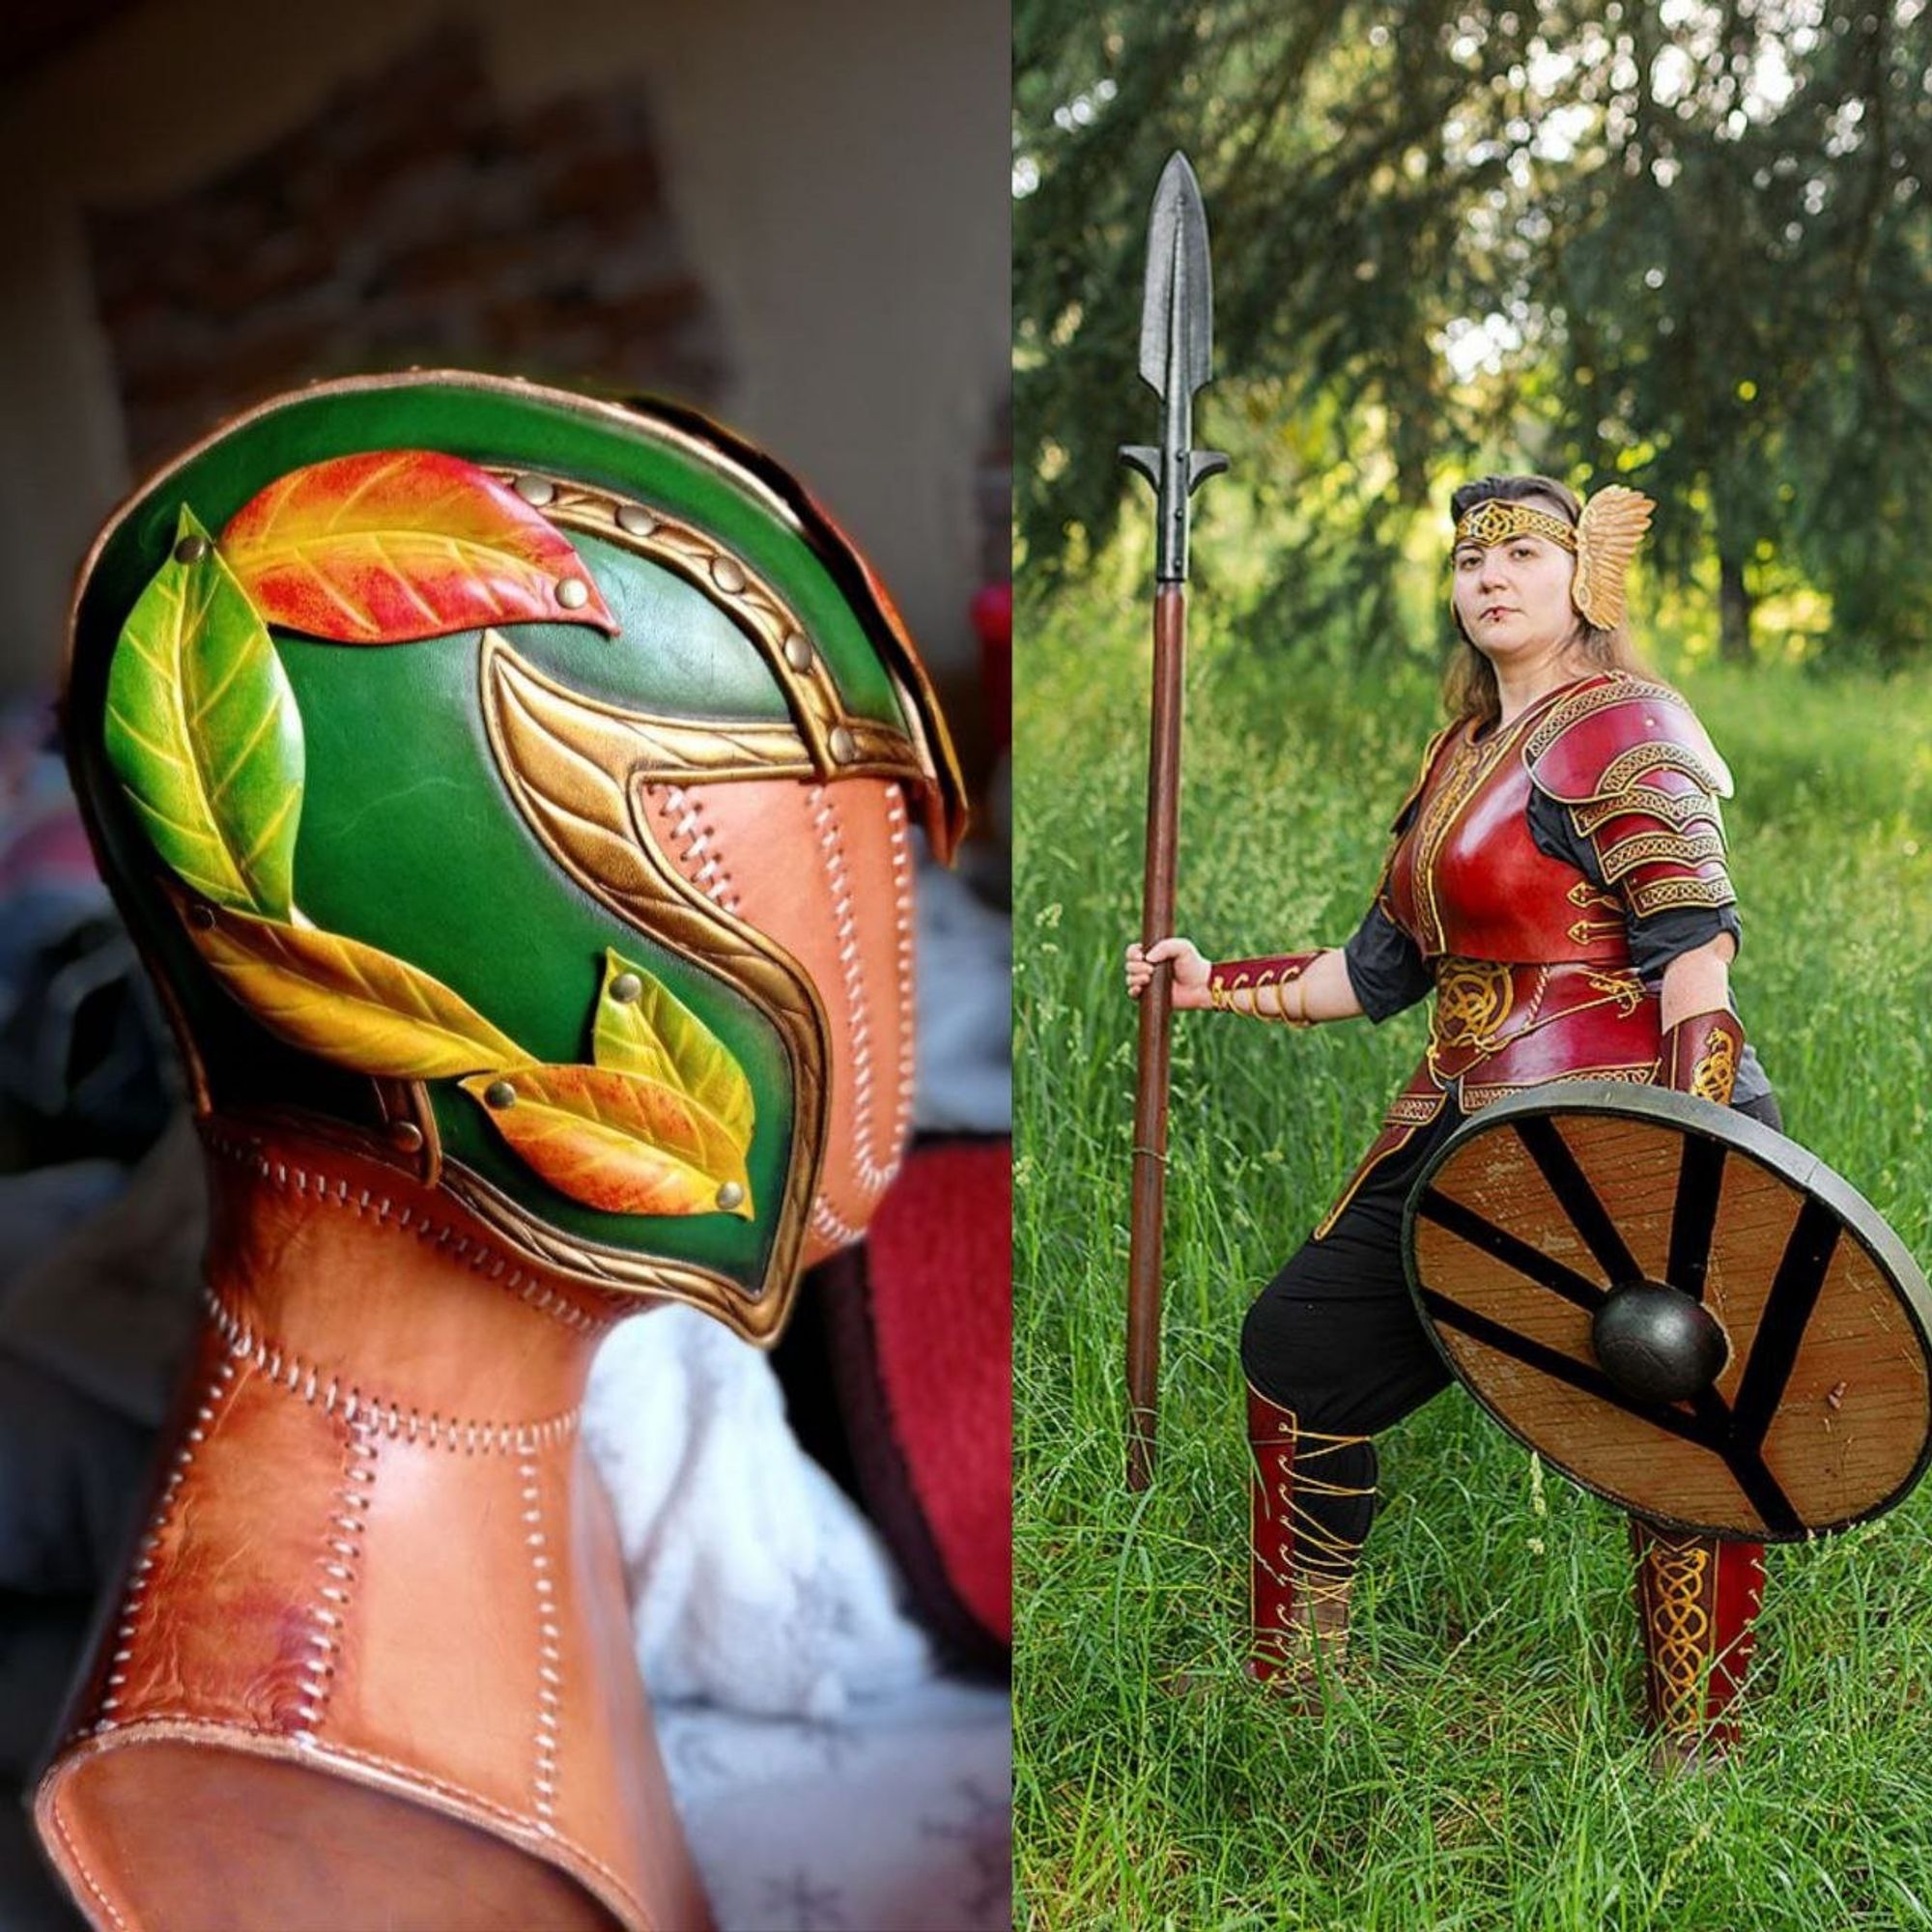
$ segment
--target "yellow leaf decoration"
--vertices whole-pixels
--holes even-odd
[[[749,1145],[754,1122],[754,1095],[743,1069],[722,1041],[653,976],[608,949],[593,1030],[593,1059],[598,1066],[637,1074],[667,1084],[708,1111],[742,1149]]]
[[[373,947],[310,926],[295,926],[178,897],[193,945],[226,989],[273,1034],[338,1065],[372,1076],[419,1079],[459,1075],[524,1060],[523,1049],[433,977]]]
[[[650,1215],[729,1212],[749,1220],[753,1213],[743,1144],[714,1116],[662,1081],[611,1068],[524,1064],[463,1079],[462,1089],[479,1103],[511,1150],[544,1180],[572,1199],[607,1212]]]

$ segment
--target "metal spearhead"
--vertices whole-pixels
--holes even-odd
[[[1160,582],[1186,581],[1191,494],[1205,478],[1229,468],[1225,454],[1191,449],[1192,397],[1211,377],[1212,296],[1207,222],[1197,179],[1185,156],[1177,151],[1163,169],[1151,213],[1139,359],[1140,375],[1163,401],[1161,445],[1122,445],[1120,456],[1153,485],[1158,497],[1156,576]]]

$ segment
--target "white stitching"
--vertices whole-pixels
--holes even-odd
[[[838,1246],[847,1246],[857,1242],[865,1233],[864,1229],[844,1221],[821,1199],[812,1204],[809,1223],[814,1232]]]
[[[526,1541],[530,1548],[539,1634],[535,1758],[532,1781],[534,1808],[543,1831],[553,1831],[555,1806],[557,1760],[560,1739],[561,1633],[556,1619],[554,1583],[545,1574],[550,1568],[547,1540],[542,1525],[541,1489],[538,1466],[527,1460],[520,1465],[525,1508],[522,1520],[534,1525]]]
[[[854,1089],[854,1158],[860,1180],[870,1191],[877,1187],[880,1171],[873,1157],[871,1042],[856,923],[838,817],[823,786],[811,786],[808,801],[819,838],[833,907],[849,1028]]]
[[[580,1412],[577,1408],[530,1424],[444,1417],[385,1402],[331,1378],[322,1381],[320,1372],[307,1362],[274,1349],[211,1289],[204,1289],[203,1299],[213,1326],[234,1360],[246,1360],[269,1374],[276,1385],[331,1413],[339,1407],[345,1422],[370,1432],[382,1430],[393,1438],[406,1432],[410,1439],[454,1451],[526,1454],[569,1439],[577,1430]],[[270,1360],[289,1364],[285,1374],[270,1371]]]
[[[111,1716],[120,1703],[134,1647],[140,1614],[161,1537],[169,1525],[174,1505],[188,1467],[236,1375],[233,1361],[224,1357],[217,1361],[190,1430],[185,1435],[168,1472],[131,1567],[105,1684],[92,1729],[98,1733],[113,1729],[119,1721]]]
[[[445,1248],[449,1258],[463,1263],[471,1271],[499,1282],[538,1312],[584,1334],[602,1335],[620,1316],[591,1316],[554,1290],[514,1268],[505,1276],[505,1258],[492,1249],[457,1236],[454,1228],[412,1216],[409,1209],[397,1211],[388,1196],[375,1204],[373,1213],[378,1222],[392,1218],[397,1229],[412,1229],[420,1240]],[[259,1179],[304,1190],[308,1178],[304,1171],[267,1161],[258,1145],[232,1140],[218,1131],[206,1128],[204,1138],[211,1150],[254,1171]],[[343,1182],[331,1194],[325,1177],[317,1176],[317,1199],[329,1205],[344,1207],[360,1216],[370,1207],[371,1197],[367,1189],[352,1200]]]
[[[335,1580],[318,1585],[318,1594],[330,1608],[319,1605],[311,1609],[310,1655],[301,1666],[304,1700],[298,1708],[297,1736],[312,1738],[323,1719],[337,1672],[342,1632],[359,1563],[362,1533],[374,1485],[377,1448],[367,1423],[349,1427],[342,1482],[337,1497],[338,1511],[328,1521],[343,1534],[327,1540],[326,1548],[343,1560],[331,1561],[326,1554],[319,1566],[325,1576]]]
[[[674,817],[668,837],[689,841],[674,856],[690,881],[724,909],[734,913],[739,910],[737,897],[720,852],[714,848],[716,829],[702,820],[702,802],[696,789],[668,784],[663,786],[666,803]],[[700,853],[707,855],[700,867],[692,865]]]
[[[917,1075],[915,1035],[916,973],[914,898],[906,808],[900,786],[893,783],[887,790],[897,947],[899,1001],[899,1087],[892,1132],[894,1152],[880,1184],[889,1186],[900,1167],[914,1110]]]

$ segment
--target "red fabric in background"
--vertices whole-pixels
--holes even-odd
[[[869,1292],[877,1366],[893,1435],[952,1590],[980,1626],[1011,1643],[1010,1142],[999,1140],[939,1142],[915,1149],[870,1223],[867,1236]]]
[[[981,682],[996,753],[1009,749],[1011,736],[1011,648],[1012,592],[1009,582],[984,586],[975,597],[972,608],[973,622],[981,645]]]

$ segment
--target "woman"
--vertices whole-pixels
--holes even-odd
[[[1615,1077],[1690,1090],[1777,1125],[1777,1106],[1729,1002],[1728,971],[1741,932],[1724,863],[1719,799],[1731,791],[1724,765],[1683,699],[1641,674],[1623,625],[1625,570],[1651,514],[1648,498],[1613,487],[1582,505],[1565,486],[1539,475],[1487,476],[1455,492],[1452,610],[1462,640],[1445,686],[1452,722],[1427,748],[1367,918],[1344,948],[1211,964],[1183,937],[1127,949],[1126,989],[1138,998],[1158,963],[1171,964],[1177,1008],[1211,1008],[1301,1026],[1365,1015],[1377,1023],[1436,992],[1429,1050],[1335,1208],[1249,1309],[1241,1343],[1256,1466],[1253,1504],[1254,1673],[1309,1683],[1345,1643],[1350,1591],[1377,1493],[1374,1437],[1439,1391],[1450,1376],[1411,1307],[1400,1254],[1402,1208],[1415,1175],[1464,1119],[1500,1094],[1559,1077]],[[1672,1756],[1717,1755],[1736,1744],[1730,1706],[1742,1683],[1764,1577],[1760,1546],[1674,1536],[1634,1520],[1651,1719]],[[1686,1671],[1685,1629],[1706,1634],[1695,1672]]]

